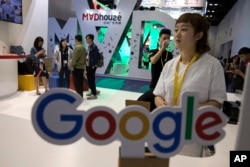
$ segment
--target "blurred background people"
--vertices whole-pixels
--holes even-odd
[[[246,47],[243,47],[238,51],[238,55],[241,61],[239,68],[235,68],[232,72],[232,73],[237,76],[236,77],[232,85],[233,87],[233,91],[240,90],[241,90],[242,92],[244,83],[246,68],[248,63],[250,63],[250,48]]]
[[[225,70],[226,85],[227,91],[228,92],[234,93],[235,92],[234,83],[236,79],[237,81],[237,75],[233,73],[235,69],[239,69],[239,66],[240,60],[238,55],[236,55],[230,59],[228,64],[226,65]]]

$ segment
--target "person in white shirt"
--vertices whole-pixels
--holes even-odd
[[[67,46],[67,40],[65,39],[61,39],[59,46],[59,49],[55,51],[54,59],[57,66],[57,70],[59,73],[59,87],[63,87],[63,79],[65,74],[66,81],[66,85],[64,85],[68,88],[70,88],[70,66],[73,54],[73,50]]]
[[[223,68],[218,60],[207,53],[210,49],[208,42],[208,37],[209,23],[200,14],[194,13],[185,13],[178,18],[176,22],[174,35],[175,47],[180,50],[180,55],[177,57],[166,63],[164,67],[154,91],[155,97],[155,103],[157,107],[162,106],[179,106],[182,94],[189,91],[198,93],[198,97],[199,107],[206,106],[213,106],[218,108],[222,108],[223,103],[226,99],[226,89]],[[202,146],[196,143],[184,146],[180,153],[191,156],[200,156],[202,152]]]

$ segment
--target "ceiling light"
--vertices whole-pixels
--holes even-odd
[[[215,2],[214,6],[218,6],[217,2],[216,4]]]
[[[210,12],[210,10],[207,10],[207,12]]]
[[[209,6],[213,6],[212,2],[211,4],[210,2]]]
[[[213,17],[213,15],[210,15],[210,17]]]
[[[212,10],[212,14],[213,13],[216,11]]]

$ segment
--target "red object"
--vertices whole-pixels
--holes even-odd
[[[73,77],[74,76],[70,75],[70,89],[75,90],[73,79]],[[83,90],[86,91],[89,89],[87,82],[86,78],[85,80],[84,78],[83,85]]]
[[[0,55],[0,59],[15,59],[26,58],[26,56],[24,55],[10,54],[6,54],[4,55]]]

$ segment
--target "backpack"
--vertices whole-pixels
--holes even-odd
[[[100,68],[104,66],[104,57],[102,52],[99,52],[98,58],[97,67]]]
[[[10,53],[19,54],[17,55],[25,54],[23,47],[20,45],[16,45],[18,46],[10,46]]]

